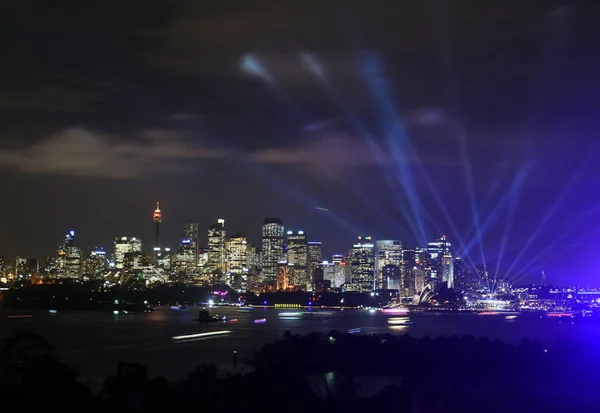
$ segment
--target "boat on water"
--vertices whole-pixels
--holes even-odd
[[[200,323],[206,323],[224,321],[227,319],[224,317],[220,317],[218,314],[211,316],[208,310],[200,310],[199,313],[197,321]]]

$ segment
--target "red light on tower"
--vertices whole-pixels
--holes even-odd
[[[157,223],[161,223],[162,221],[162,214],[159,205],[159,204],[157,201],[156,209],[153,214],[153,222]]]
[[[155,226],[156,231],[155,246],[155,251],[159,251],[159,229],[161,225],[162,221],[162,214],[160,209],[159,202],[157,202],[155,212],[154,210],[153,217],[153,222]]]

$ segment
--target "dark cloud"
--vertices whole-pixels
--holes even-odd
[[[83,128],[71,128],[59,132],[37,143],[22,149],[0,151],[0,166],[20,173],[39,174],[55,174],[78,177],[129,179],[138,179],[153,173],[179,169],[178,163],[183,161],[222,158],[225,154],[224,150],[204,148],[188,145],[171,133],[163,131],[147,131],[142,134],[142,139],[137,142],[114,136],[104,136]]]

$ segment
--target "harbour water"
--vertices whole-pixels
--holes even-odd
[[[52,344],[60,360],[75,366],[79,370],[82,381],[97,389],[107,376],[115,374],[118,360],[146,365],[151,376],[164,376],[172,380],[181,379],[198,365],[215,363],[221,371],[232,372],[246,369],[244,361],[252,357],[253,352],[265,344],[281,337],[286,330],[296,334],[336,330],[344,333],[351,330],[361,334],[383,333],[408,334],[414,337],[465,336],[485,337],[515,344],[524,339],[541,341],[551,347],[557,340],[578,340],[600,336],[600,325],[590,320],[562,320],[534,317],[507,317],[503,314],[488,314],[412,313],[407,315],[387,314],[380,311],[356,310],[290,310],[267,308],[243,310],[233,307],[212,308],[211,313],[225,317],[226,321],[202,324],[196,321],[200,307],[190,307],[179,309],[164,307],[154,312],[116,315],[104,312],[72,312],[62,311],[52,314],[47,311],[0,309],[0,340],[19,332],[27,332],[40,335]],[[172,338],[214,331],[229,331],[220,335],[204,335],[183,339]],[[232,355],[236,351],[240,362],[235,368],[232,364]]]

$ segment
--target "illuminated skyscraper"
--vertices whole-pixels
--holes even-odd
[[[287,253],[287,261],[289,266],[291,283],[298,289],[305,291],[312,290],[312,281],[308,274],[308,249],[307,238],[305,232],[301,230],[296,231],[287,231],[288,246]]]
[[[277,268],[279,263],[284,260],[285,253],[284,246],[284,227],[282,221],[278,218],[266,218],[263,224],[262,231],[261,276],[261,282],[274,287],[277,279]]]
[[[452,255],[449,251],[444,253],[441,264],[442,281],[447,288],[454,288],[454,260]]]
[[[385,278],[383,274],[383,267],[390,265],[394,265],[400,268],[402,264],[402,255],[403,247],[401,241],[393,240],[378,240],[376,243],[375,260],[376,276],[374,288],[377,289],[382,289],[385,283]]]
[[[443,283],[448,281],[447,277],[450,275],[450,271],[447,267],[452,267],[452,260],[444,260],[444,256],[451,256],[451,244],[447,240],[445,235],[439,239],[428,243],[427,249],[428,257],[428,279],[427,281],[431,286],[434,289],[441,287]]]
[[[15,257],[15,274],[19,277],[31,278],[33,276],[39,275],[39,266],[37,258],[29,258]]]
[[[101,248],[94,248],[90,253],[90,255],[84,260],[83,271],[84,275],[88,278],[93,280],[100,276],[102,272],[106,269],[107,265],[107,261],[106,252]]]
[[[172,267],[175,272],[181,277],[193,275],[197,269],[198,255],[196,252],[197,247],[192,239],[185,237],[180,244],[179,251],[174,255]]]
[[[123,269],[125,260],[125,254],[132,253],[142,253],[142,243],[140,239],[136,237],[128,237],[124,236],[115,238],[114,245],[113,255],[114,263],[114,268]]]
[[[275,287],[276,291],[287,291],[290,287],[290,267],[286,261],[282,261],[277,265],[276,283]]]
[[[400,293],[402,289],[401,274],[400,268],[394,264],[386,264],[382,269],[384,283],[383,288],[390,290],[398,290]]]
[[[456,257],[453,264],[454,268],[454,282],[455,286],[461,289],[468,289],[468,283],[466,277],[466,271],[464,271],[463,265],[462,261],[460,257]]]
[[[482,264],[476,266],[476,274],[481,287],[477,288],[484,291],[484,292],[488,292],[490,291],[490,287],[489,274],[486,265]]]
[[[164,250],[158,259],[157,258],[156,265],[157,267],[166,271],[170,271],[172,267],[172,263],[173,257],[171,252],[171,248],[165,246]]]
[[[162,222],[162,213],[160,209],[159,202],[157,202],[155,212],[154,210],[153,217],[153,222],[155,225],[155,229],[156,233],[155,238],[155,249],[161,248],[159,246],[159,236],[160,226]]]
[[[260,248],[258,248],[254,245],[247,243],[247,260],[246,267],[251,271],[257,271],[260,267],[260,257],[261,255]]]
[[[333,288],[335,285],[335,264],[329,261],[322,261],[322,263],[316,268],[322,269],[323,273],[323,280],[325,284],[328,284],[328,286]]]
[[[340,288],[346,281],[347,266],[343,254],[334,254],[332,257],[332,263],[334,267],[334,277],[331,286],[333,288]]]
[[[350,285],[346,288],[350,291],[365,292],[372,290],[374,285],[375,260],[374,253],[374,245],[371,240],[371,237],[359,237],[359,243],[353,245],[350,253],[351,273]]]
[[[426,285],[426,280],[429,273],[429,262],[427,258],[427,248],[404,248],[402,254],[402,265],[400,266],[401,280],[401,286],[400,295],[404,297],[411,297],[422,292]]]
[[[218,219],[216,224],[211,226],[208,231],[208,269],[210,273],[220,272],[223,276],[226,271],[226,257],[225,240],[226,238],[225,219]]]
[[[314,286],[314,269],[319,268],[323,260],[322,253],[322,243],[318,241],[309,241],[308,244],[308,277]]]
[[[184,229],[183,233],[184,237],[181,242],[179,250],[173,257],[172,267],[179,277],[189,276],[198,272],[199,253],[198,244],[198,223],[194,222],[188,222],[184,225]]]
[[[247,254],[248,250],[246,237],[242,234],[238,234],[227,239],[226,243],[227,259],[227,275],[226,282],[231,288],[246,290],[247,286],[247,279],[249,270],[247,266]]]
[[[326,287],[330,287],[330,283],[325,283],[324,277],[325,275],[323,266],[320,266],[315,269],[313,279],[313,285],[314,283],[313,291],[320,293],[324,291]]]
[[[56,272],[58,277],[74,278],[78,278],[81,276],[82,268],[82,251],[80,247],[75,244],[75,231],[70,231],[65,237],[65,238],[58,246],[56,254]]]
[[[184,238],[190,241],[188,245],[189,248],[192,252],[194,256],[193,265],[194,263],[194,269],[197,270],[198,264],[199,246],[199,242],[198,235],[199,237],[198,222],[187,222],[184,227]]]

